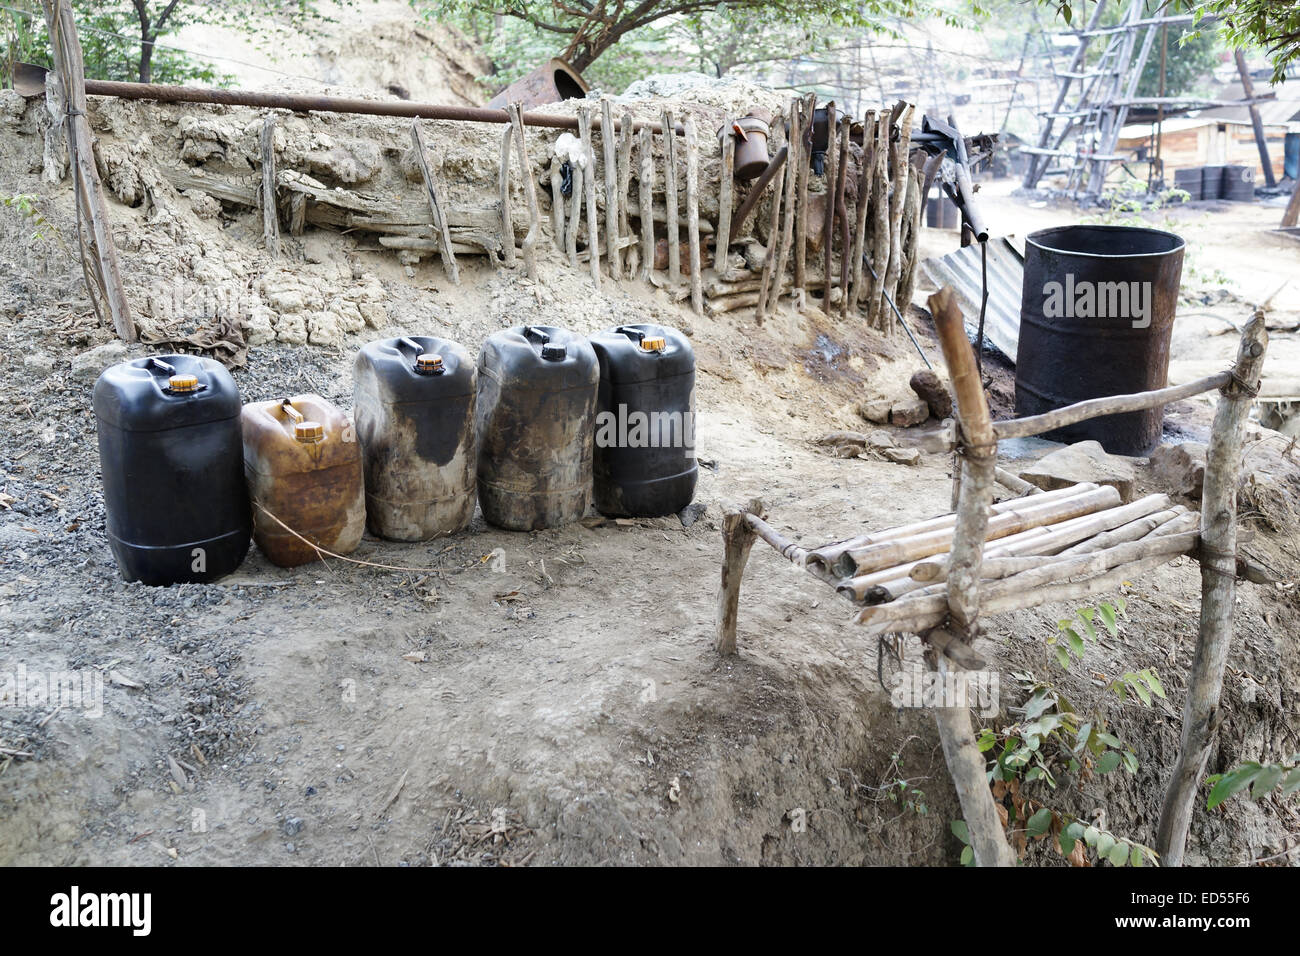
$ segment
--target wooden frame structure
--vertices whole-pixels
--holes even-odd
[[[720,654],[734,654],[741,579],[752,545],[759,539],[861,608],[853,619],[871,634],[912,633],[922,637],[931,670],[977,669],[984,662],[971,646],[979,631],[979,615],[1086,597],[1119,587],[1121,581],[1187,554],[1199,559],[1203,571],[1199,641],[1187,687],[1180,754],[1171,776],[1158,829],[1157,849],[1166,865],[1180,865],[1197,786],[1202,777],[1215,731],[1224,666],[1231,637],[1235,579],[1243,571],[1236,550],[1236,492],[1244,426],[1258,385],[1267,343],[1262,311],[1244,326],[1234,368],[1180,387],[1089,400],[1029,418],[992,423],[958,307],[947,287],[928,300],[956,395],[957,421],[950,440],[962,463],[955,513],[810,549],[795,544],[768,524],[761,499],[724,510],[724,550],[714,644]],[[992,504],[995,480],[1025,496],[1024,483],[999,474],[995,461],[998,440],[1033,435],[1102,415],[1157,407],[1216,388],[1221,392],[1211,433],[1200,515],[1155,494],[1124,506],[1113,489],[1084,485]],[[977,753],[968,710],[936,707],[936,723],[979,865],[1014,865],[988,786],[983,758]]]

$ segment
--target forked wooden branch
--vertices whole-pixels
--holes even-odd
[[[763,517],[763,501],[755,498],[742,508],[728,507],[724,510],[723,525],[724,554],[716,618],[715,648],[721,655],[736,654],[736,631],[741,581],[744,569],[757,534],[746,519],[747,513]]]

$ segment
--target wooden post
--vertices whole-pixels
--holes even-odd
[[[889,180],[888,163],[892,125],[891,114],[883,110],[878,120],[874,158],[873,186],[871,196],[870,249],[873,274],[867,290],[868,321],[871,326],[883,332],[886,327],[881,315],[883,304],[882,292],[887,263],[889,244],[889,224],[888,209],[890,184]]]
[[[1181,866],[1200,782],[1223,715],[1219,708],[1225,663],[1232,637],[1237,545],[1236,492],[1243,447],[1243,429],[1258,387],[1268,340],[1262,309],[1256,311],[1243,330],[1232,382],[1225,388],[1217,406],[1208,447],[1202,499],[1201,540],[1202,597],[1199,636],[1186,691],[1179,755],[1166,790],[1156,836],[1156,850],[1160,853],[1162,866]]]
[[[663,132],[665,148],[666,180],[665,200],[666,204],[666,225],[668,252],[668,277],[670,285],[675,286],[680,282],[680,213],[678,197],[677,164],[675,124],[673,113],[669,110],[663,112]]]
[[[107,317],[118,337],[126,342],[136,342],[137,335],[129,304],[126,298],[94,153],[94,138],[88,121],[83,56],[69,0],[42,0],[55,69],[59,76],[66,105],[67,141],[78,209],[89,225],[89,246],[94,259],[97,290],[87,281],[87,293],[97,314],[103,320],[100,308],[101,299],[108,313]],[[78,246],[82,242],[79,223],[78,228]]]
[[[855,314],[861,297],[861,287],[863,275],[863,258],[865,251],[866,225],[873,179],[874,163],[874,151],[875,111],[867,110],[863,124],[863,149],[858,191],[858,200],[852,254],[852,281],[849,310]]]
[[[895,303],[901,313],[906,315],[912,296],[917,268],[917,257],[921,220],[921,185],[914,169],[908,178],[908,194],[904,206],[902,225],[900,276]]]
[[[730,240],[730,221],[732,212],[734,179],[735,134],[732,128],[732,121],[728,118],[720,143],[722,159],[719,186],[719,212],[716,229],[714,267],[716,272],[721,275],[726,271]]]
[[[1277,184],[1269,155],[1267,142],[1258,105],[1252,102],[1247,106],[1252,123],[1253,131],[1265,179],[1266,186],[1272,188]],[[1254,86],[1242,50],[1238,48],[1234,53],[1235,62],[1243,89],[1244,99],[1253,100],[1255,96]]]
[[[521,104],[516,102],[508,105],[507,109],[511,122],[529,215],[529,228],[522,245],[522,253],[528,278],[536,282],[537,276],[536,248],[541,232],[541,220],[535,184],[527,151]],[[507,247],[513,251],[514,236],[512,220],[507,217],[505,224],[506,232],[503,238]]]
[[[1300,220],[1300,185],[1299,183],[1292,193],[1286,208],[1280,225],[1284,228],[1294,228]]]
[[[640,277],[642,281],[649,281],[654,267],[654,258],[655,246],[653,224],[653,193],[654,179],[653,142],[652,131],[648,125],[640,128],[638,149],[639,153],[639,175],[638,187],[641,237],[641,252]]]
[[[580,106],[578,113],[579,133],[588,168],[584,177],[585,199],[587,206],[588,246],[590,271],[594,288],[600,290],[600,254],[599,221],[595,198],[596,168],[592,139],[590,110]]]
[[[552,220],[556,249],[562,253],[566,250],[566,236],[564,202],[562,187],[561,161],[558,156],[553,155],[550,164],[550,175],[552,202]]]
[[[509,173],[512,155],[513,128],[507,125],[502,138],[499,175],[499,191],[501,214],[502,244],[505,264],[509,267],[513,267],[516,260],[516,253],[510,205],[509,186]]]
[[[906,200],[909,179],[914,173],[908,158],[911,120],[914,108],[912,104],[906,104],[899,118],[899,137],[891,152],[891,165],[890,176],[893,187],[889,202],[889,244],[888,265],[883,275],[882,301],[879,305],[885,326],[892,332],[896,326],[893,314],[884,300],[887,297],[897,303],[897,289],[901,272],[902,254],[901,240],[903,207]]]
[[[604,169],[605,204],[606,253],[610,277],[621,280],[621,252],[619,244],[617,183],[618,175],[614,120],[611,101],[608,97],[601,97],[602,120],[600,133],[602,141]]]
[[[582,166],[575,162],[571,162],[571,193],[566,236],[566,248],[570,266],[574,271],[578,269],[579,262],[577,252],[577,237],[581,224],[584,184],[584,172]]]
[[[260,196],[263,216],[264,244],[271,258],[276,260],[279,255],[279,225],[276,192],[276,173],[274,153],[274,132],[277,118],[273,115],[264,117],[260,138],[261,168],[262,180]]]
[[[684,141],[686,153],[686,204],[689,260],[691,269],[690,284],[692,306],[696,315],[703,315],[702,269],[698,199],[698,160],[695,121],[688,115],[684,121]]]
[[[763,502],[755,497],[742,508],[726,506],[723,519],[724,553],[716,617],[715,648],[720,655],[736,654],[736,630],[741,579],[752,547],[757,537],[756,533],[746,520],[746,513],[762,517],[764,513]]]
[[[774,271],[774,285],[770,296],[769,305],[776,305],[779,301],[784,289],[787,260],[794,233],[795,205],[797,193],[797,175],[788,160],[785,167],[785,178],[784,196],[782,203],[784,211],[783,223]],[[790,156],[798,155],[794,148],[801,139],[803,123],[800,113],[800,103],[796,100],[790,100],[787,111],[790,118]]]
[[[778,169],[776,176],[772,181],[771,212],[768,234],[768,240],[762,268],[756,318],[757,324],[762,324],[777,296],[775,288],[779,283],[779,278],[774,274],[781,230],[781,214],[785,180],[789,174],[789,160]],[[779,148],[784,145],[780,141],[783,134],[780,122],[773,131],[773,144]]]
[[[428,163],[420,127],[420,119],[412,120],[411,133],[414,151],[423,180],[427,199],[435,232],[439,240],[439,254],[444,268],[453,284],[459,285],[459,272],[451,242],[449,227],[441,207],[437,189],[437,182]]]
[[[966,479],[963,483],[949,560],[947,607],[956,633],[928,634],[925,638],[940,637],[943,644],[969,645],[977,632],[980,569],[992,492],[996,449],[989,412],[962,317],[949,286],[931,296],[929,302],[955,395],[966,454]],[[1015,860],[991,796],[984,759],[977,750],[968,707],[936,707],[936,722],[948,768],[958,794],[977,866],[1015,866]],[[941,672],[950,668],[944,657],[957,658],[946,646],[942,654],[935,652],[933,640],[928,656]]]
[[[630,228],[627,199],[630,186],[634,121],[630,111],[625,111],[619,133],[618,154],[617,196],[618,210],[618,241],[619,249],[618,266],[620,277],[623,273],[622,248],[628,247],[626,272],[629,278],[634,270],[637,257],[636,245],[626,241],[630,235]]]
[[[810,174],[810,158],[806,149],[813,125],[816,100],[815,94],[809,94],[804,100],[802,112],[804,119],[801,129],[801,141],[797,144],[791,144],[789,161],[798,176],[796,224],[795,231],[795,292],[796,308],[801,312],[806,306],[806,257],[807,253],[806,228],[808,209],[808,191]]]
[[[833,250],[836,188],[838,168],[838,115],[834,101],[827,103],[827,116],[828,142],[824,172],[826,183],[826,209],[822,227],[823,237],[823,273],[824,283],[822,305],[823,312],[829,317],[830,313],[830,298],[833,285]]]
[[[846,320],[848,313],[848,290],[851,264],[850,257],[851,251],[848,231],[846,201],[847,176],[850,152],[849,148],[851,119],[846,115],[842,118],[839,148],[838,172],[835,186],[834,203],[836,214],[840,221],[841,256],[840,275],[841,301],[841,318]]]

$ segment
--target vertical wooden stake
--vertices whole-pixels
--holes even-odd
[[[94,157],[94,138],[88,121],[83,56],[69,0],[42,0],[51,44],[55,70],[59,75],[66,106],[67,143],[78,207],[90,226],[89,246],[94,259],[97,290],[87,281],[87,293],[98,316],[100,298],[108,312],[108,319],[119,338],[126,342],[136,342],[137,335],[129,304],[126,298],[97,166]],[[82,239],[79,230],[78,239],[79,249]]]
[[[655,251],[653,205],[654,170],[652,129],[647,125],[640,129],[638,148],[639,161],[638,187],[641,237],[641,252],[640,277],[642,281],[649,281],[654,265]]]
[[[806,280],[807,230],[809,181],[811,173],[807,145],[814,121],[816,94],[809,94],[804,101],[803,113],[804,119],[801,140],[797,148],[791,143],[790,156],[791,168],[798,174],[798,203],[795,233],[795,288],[796,306],[801,312],[806,306]]]
[[[535,281],[537,277],[536,248],[541,232],[541,220],[532,168],[528,155],[521,106],[518,102],[509,105],[508,110],[514,135],[520,169],[529,215],[529,228],[522,245],[522,254],[529,279]],[[507,220],[507,230],[506,241],[511,248],[514,242],[512,221]]]
[[[666,205],[666,228],[668,251],[668,277],[671,287],[680,283],[680,211],[678,197],[677,162],[675,123],[672,111],[664,111],[662,120],[665,147],[666,179],[665,201]]]
[[[562,189],[562,175],[561,170],[562,162],[558,156],[552,155],[550,163],[550,175],[552,202],[552,223],[555,243],[557,250],[563,253],[566,247],[566,238],[564,200]]]
[[[276,195],[276,173],[274,153],[274,132],[277,118],[273,115],[264,117],[260,138],[260,143],[262,183],[260,197],[262,205],[263,217],[264,244],[271,258],[276,260],[279,255],[279,230],[278,207]]]
[[[771,209],[767,245],[761,273],[756,315],[756,322],[762,325],[778,295],[779,278],[775,266],[780,243],[782,203],[786,178],[790,173],[787,150],[787,161],[778,170],[771,183]],[[783,144],[784,131],[781,123],[777,123],[772,135],[771,144],[779,154]]]
[[[594,287],[599,290],[601,281],[600,276],[600,253],[599,218],[595,200],[596,166],[592,138],[590,110],[581,106],[578,110],[579,133],[587,165],[586,174],[584,178],[585,200],[587,207],[588,244],[590,271]]]
[[[730,221],[732,212],[734,179],[735,133],[732,129],[732,121],[728,118],[720,142],[722,159],[719,186],[719,213],[715,235],[715,248],[714,269],[720,275],[726,272],[730,241]]]
[[[919,177],[913,174],[908,178],[908,197],[904,206],[901,273],[895,303],[900,311],[906,316],[913,292],[918,262],[918,248],[921,226],[922,206],[922,187]]]
[[[501,214],[502,244],[505,264],[509,267],[514,267],[516,260],[516,252],[510,204],[509,186],[510,182],[509,175],[512,156],[513,126],[507,126],[502,137],[499,178],[499,190]]]
[[[702,269],[698,197],[698,162],[695,121],[688,115],[684,122],[684,135],[686,155],[686,204],[689,260],[691,272],[690,281],[692,308],[697,315],[703,315]]]
[[[624,271],[622,259],[624,240],[631,235],[627,200],[630,184],[631,172],[634,122],[630,111],[625,111],[619,131],[617,191],[618,217],[618,266],[620,275],[625,273],[630,277],[634,271],[637,252],[635,247],[629,248],[627,254],[627,267]]]
[[[929,302],[954,391],[965,451],[966,475],[957,512],[949,563],[948,602],[953,632],[948,638],[968,645],[977,633],[979,606],[978,585],[994,477],[996,445],[989,412],[962,317],[949,286],[931,296]],[[936,723],[949,772],[957,791],[977,866],[1015,866],[1015,857],[1009,845],[988,784],[985,761],[977,749],[968,707],[935,707]],[[954,667],[931,646],[927,656],[940,672]]]
[[[912,169],[909,159],[911,118],[915,107],[908,103],[903,109],[899,119],[899,139],[891,150],[890,160],[891,164],[890,175],[893,186],[889,202],[889,256],[882,289],[882,301],[878,304],[886,326],[892,333],[895,329],[896,320],[884,299],[885,295],[897,303],[897,290],[901,267],[901,227],[904,203],[907,196],[907,185]]]
[[[794,232],[795,208],[797,189],[797,173],[788,160],[785,169],[783,207],[783,223],[774,270],[775,283],[770,301],[772,305],[778,304],[785,287],[785,278],[788,255]],[[790,100],[787,111],[789,116],[790,128],[789,157],[797,157],[802,151],[797,149],[802,137],[803,122],[799,100]]]
[[[459,285],[459,271],[452,246],[448,224],[442,211],[437,189],[437,182],[429,165],[421,132],[419,118],[412,121],[411,133],[414,151],[421,173],[435,231],[439,239],[439,253],[444,268],[454,285]]]
[[[570,162],[571,176],[571,193],[566,238],[566,249],[571,268],[576,271],[580,265],[577,255],[577,237],[581,224],[581,220],[584,186],[584,172],[580,164]]]
[[[742,509],[727,507],[724,514],[722,531],[724,544],[724,553],[715,625],[715,648],[720,655],[732,655],[736,653],[736,631],[741,580],[752,547],[757,536],[744,517],[747,512],[762,517],[764,511],[762,499],[753,499]]]
[[[840,221],[840,258],[841,318],[846,320],[848,313],[848,299],[849,273],[851,266],[851,250],[849,236],[849,227],[847,222],[846,191],[850,155],[849,147],[851,120],[847,114],[842,118],[839,149],[838,171],[834,196],[835,209]]]
[[[1243,330],[1232,382],[1216,406],[1207,455],[1202,500],[1201,551],[1202,597],[1199,635],[1186,690],[1179,755],[1166,790],[1156,835],[1156,850],[1161,854],[1161,866],[1181,866],[1198,790],[1223,714],[1220,708],[1224,668],[1232,637],[1235,590],[1237,535],[1236,523],[1237,485],[1243,447],[1243,432],[1258,385],[1268,341],[1262,309],[1256,311]]]
[[[606,245],[609,274],[614,279],[622,279],[617,185],[618,179],[618,168],[612,104],[608,97],[601,97],[601,134],[604,168],[605,214]]]
[[[888,164],[892,126],[891,113],[883,110],[878,120],[874,161],[873,186],[871,196],[870,247],[873,275],[868,287],[867,301],[868,321],[873,328],[884,331],[885,327],[881,317],[882,299],[881,292],[883,288],[889,251],[889,219],[888,212],[890,184],[888,170]]]
[[[824,177],[826,181],[826,209],[822,227],[823,237],[823,255],[824,283],[822,303],[823,312],[829,317],[831,292],[833,285],[833,252],[836,186],[838,169],[838,117],[834,101],[827,103],[828,144],[824,169]]]
[[[875,128],[875,112],[869,109],[864,116],[863,129],[863,153],[858,188],[858,201],[856,211],[856,226],[854,234],[852,253],[852,281],[849,309],[855,315],[861,296],[861,287],[863,276],[863,257],[866,250],[866,225],[873,179],[875,141],[873,135]]]

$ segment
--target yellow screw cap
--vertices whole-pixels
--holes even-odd
[[[666,339],[661,336],[656,337],[644,337],[640,343],[642,349],[646,351],[663,351],[666,347]]]
[[[304,443],[314,443],[323,440],[324,436],[323,424],[314,421],[304,420],[294,424],[294,436],[297,441]]]
[[[171,391],[181,393],[192,392],[198,390],[198,380],[196,376],[192,374],[176,374],[169,377],[168,385]]]
[[[433,374],[443,371],[444,366],[442,356],[436,353],[422,353],[417,359],[416,370],[424,374]]]

